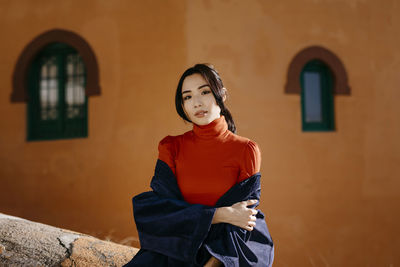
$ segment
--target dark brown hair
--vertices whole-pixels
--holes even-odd
[[[179,81],[176,92],[175,99],[176,110],[180,117],[189,122],[191,122],[189,118],[185,114],[183,106],[182,89],[183,82],[186,77],[195,74],[199,74],[203,77],[210,87],[216,101],[221,110],[220,115],[223,115],[228,125],[228,128],[231,132],[236,133],[236,127],[230,112],[226,107],[224,103],[223,99],[225,92],[223,89],[224,87],[221,79],[218,73],[211,64],[197,64],[192,67],[187,69],[182,75]]]

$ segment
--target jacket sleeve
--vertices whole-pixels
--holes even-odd
[[[232,267],[265,266],[271,267],[274,259],[274,246],[266,223],[264,214],[259,209],[256,217],[256,225],[252,231],[248,231],[233,225],[224,223],[213,225],[210,230],[208,236],[198,254],[198,259],[206,257],[210,254],[221,261],[224,265]],[[217,206],[231,205],[236,202],[251,199],[255,199],[259,200],[261,191],[260,184],[260,174],[258,173],[241,182],[232,188],[217,202]]]
[[[221,261],[225,266],[236,267],[245,267],[254,266],[271,267],[274,257],[274,247],[262,212],[258,211],[256,218],[256,226],[252,231],[248,231],[236,226],[229,224],[217,224],[212,226],[208,236],[198,254],[198,259],[206,258],[208,253]]]
[[[156,252],[180,260],[187,262],[193,262],[199,249],[207,236],[211,226],[211,222],[216,208],[198,204],[190,204],[184,201],[180,194],[179,189],[173,176],[171,170],[165,162],[158,160],[157,162],[155,175],[152,180],[151,186],[154,191],[145,192],[134,197],[133,202],[134,216],[140,240],[141,248]]]

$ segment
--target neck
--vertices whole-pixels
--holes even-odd
[[[228,126],[224,116],[222,114],[220,117],[214,120],[213,121],[206,125],[201,125],[193,124],[193,131],[196,137],[200,138],[201,139],[207,139],[220,138],[224,136],[228,130]]]

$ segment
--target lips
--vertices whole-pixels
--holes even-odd
[[[201,110],[197,111],[194,115],[197,117],[204,117],[207,113],[208,112],[204,110]]]

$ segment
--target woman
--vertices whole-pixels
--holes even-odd
[[[167,136],[161,140],[158,147],[159,155],[154,176],[151,185],[153,191],[141,194],[133,198],[134,215],[142,248],[127,266],[271,266],[273,259],[273,245],[262,213],[254,208],[258,201],[260,193],[260,169],[261,157],[259,148],[255,142],[235,134],[236,130],[235,124],[229,111],[224,104],[227,92],[218,73],[211,65],[198,64],[184,72],[178,84],[175,99],[177,112],[184,120],[193,123],[193,130],[177,136]]]

